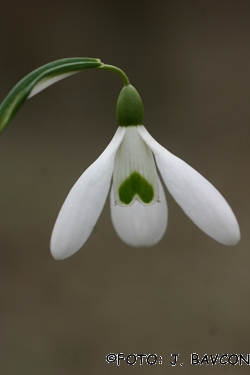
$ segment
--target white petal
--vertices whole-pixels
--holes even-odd
[[[157,165],[161,173],[163,179],[169,191],[176,201],[195,224],[207,234],[216,240],[227,245],[235,245],[240,239],[240,231],[238,223],[232,210],[224,198],[212,184],[206,180],[203,176],[182,160],[170,153],[157,142],[147,131],[144,126],[138,126],[139,133],[154,153]]]
[[[111,216],[114,227],[119,237],[127,244],[135,247],[142,246],[152,246],[159,242],[165,233],[167,225],[168,213],[167,204],[164,191],[161,183],[159,179],[159,201],[152,205],[143,205],[136,200],[133,205],[127,206],[123,206],[115,205],[113,187],[112,187],[110,196]]]
[[[158,177],[154,158],[151,150],[143,140],[139,134],[136,126],[128,126],[124,138],[115,156],[115,163],[113,177],[113,183],[115,199],[115,202],[121,206],[132,205],[136,199],[142,204],[153,204],[158,200],[159,196]]]
[[[74,74],[78,73],[78,71],[74,71],[76,72],[71,72],[58,75],[51,77],[47,77],[43,79],[40,80],[33,88],[30,93],[28,97],[28,99],[34,96],[51,85],[65,78]]]
[[[93,229],[105,203],[108,193],[113,170],[115,154],[124,136],[126,129],[125,127],[119,127],[111,142],[100,156],[82,175],[75,184],[69,193],[60,211],[54,227],[51,239],[51,253],[55,259],[63,259],[68,257],[81,248],[88,238]]]

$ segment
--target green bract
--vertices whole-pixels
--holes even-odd
[[[30,97],[41,91],[45,88],[62,79],[70,75],[78,72],[84,69],[95,68],[101,67],[103,65],[99,59],[93,58],[67,58],[52,62],[42,66],[25,76],[9,93],[0,106],[0,132],[2,132],[14,116],[22,104]]]
[[[129,126],[142,125],[143,123],[144,113],[142,101],[140,96],[136,89],[130,84],[123,87],[118,98],[116,110],[117,118],[119,125],[124,126]]]

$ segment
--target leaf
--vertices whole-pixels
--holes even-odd
[[[93,58],[67,58],[55,61],[42,66],[30,73],[21,80],[17,84],[9,93],[0,106],[0,133],[4,130],[14,116],[25,101],[56,82],[80,71],[86,69],[97,68],[103,65],[99,59]]]

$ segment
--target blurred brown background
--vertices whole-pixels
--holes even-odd
[[[80,175],[102,152],[116,130],[115,103],[123,82],[112,72],[86,71],[58,83],[27,102],[0,138],[0,375],[41,375],[124,374],[199,374],[249,374],[249,366],[210,365],[194,366],[190,365],[190,354],[195,352],[199,354],[250,353],[250,233],[249,175],[250,137],[250,1],[183,1],[136,1],[46,0],[42,2],[12,0],[1,2],[0,27],[0,93],[1,101],[19,79],[42,64],[65,57],[81,56],[98,57],[106,63],[117,65],[125,71],[143,98],[146,127],[161,144],[193,166],[219,189],[233,208],[241,227],[242,241],[235,247],[226,247],[209,238],[190,221],[168,194],[169,226],[163,239],[156,247],[133,249],[121,242],[111,224],[108,201],[93,233],[83,248],[69,259],[56,262],[50,255],[49,244],[51,232],[59,210],[69,190]],[[107,364],[104,357],[111,352],[158,354],[163,357],[163,364],[135,366]],[[183,366],[170,367],[171,353],[179,353]]]

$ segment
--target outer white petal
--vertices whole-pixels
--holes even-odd
[[[108,193],[110,187],[110,183],[113,171],[115,154],[124,136],[126,129],[125,127],[119,127],[111,142],[100,156],[83,174],[77,181],[69,193],[60,211],[53,230],[51,240],[51,253],[55,259],[63,259],[68,257],[81,248],[88,238],[93,229],[105,203]]]
[[[112,187],[110,196],[111,216],[114,227],[119,237],[127,244],[135,247],[144,246],[151,246],[159,242],[165,233],[167,225],[168,213],[167,204],[164,191],[161,183],[159,179],[159,201],[152,205],[143,205],[136,200],[132,205],[124,207],[124,206],[115,205],[115,201],[113,187]]]
[[[207,234],[216,240],[227,245],[235,245],[240,239],[240,231],[238,223],[232,210],[224,198],[212,184],[206,180],[203,176],[182,160],[172,154],[160,145],[148,132],[144,126],[138,126],[139,133],[154,153],[157,165],[161,173],[163,179],[169,191],[176,201],[195,224]]]

